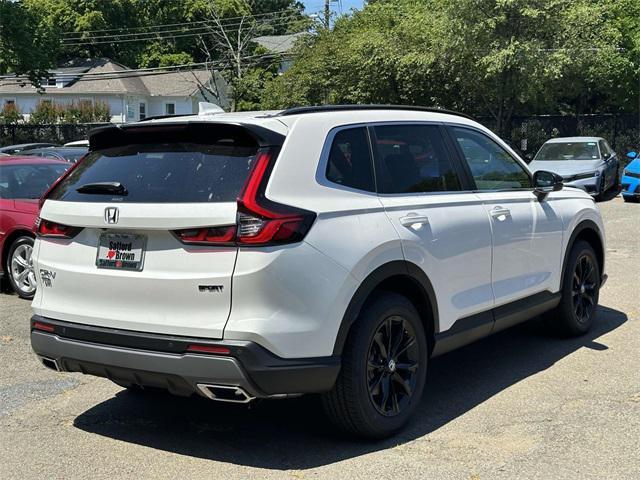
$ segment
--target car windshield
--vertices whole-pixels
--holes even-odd
[[[23,163],[25,164],[3,165],[0,169],[0,198],[5,199],[36,199],[41,197],[44,193],[66,170],[71,165],[60,164],[35,164]]]
[[[598,149],[597,142],[576,142],[572,143],[547,143],[543,145],[533,160],[540,161],[557,161],[580,160],[596,160],[600,158],[600,154]]]

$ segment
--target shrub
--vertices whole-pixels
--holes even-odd
[[[0,123],[7,124],[16,124],[23,118],[16,104],[12,103],[6,103],[0,113]]]
[[[111,117],[108,105],[104,102],[94,102],[87,101],[73,102],[69,104],[59,104],[48,101],[39,101],[35,109],[31,114],[30,123],[35,124],[46,124],[63,123],[67,124],[86,123],[109,122]]]
[[[51,101],[40,101],[36,104],[36,108],[32,112],[29,119],[29,123],[34,124],[50,124],[57,123],[60,116],[60,106]]]

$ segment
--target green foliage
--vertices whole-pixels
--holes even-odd
[[[616,110],[632,111],[638,107],[638,38],[640,27],[630,32],[628,23],[637,25],[638,20],[622,21],[639,8],[637,0],[621,0],[627,7],[613,7],[614,0],[389,0],[368,4],[361,12],[336,20],[334,31],[323,31],[297,49],[297,60],[289,71],[265,86],[262,105],[270,109],[302,104],[343,103],[390,103],[419,104],[451,108],[478,115],[489,115],[494,117],[497,131],[506,136],[513,115],[559,112],[566,113],[586,113]]]
[[[21,75],[26,74],[37,87],[41,78],[46,75],[46,69],[51,66],[53,59],[49,54],[51,43],[50,30],[46,28],[35,28],[35,18],[21,1],[5,0],[0,0],[0,74],[13,73]]]
[[[48,124],[57,123],[58,119],[60,116],[60,109],[58,105],[50,101],[39,101],[36,105],[36,107],[29,116],[29,123],[34,124]]]
[[[22,116],[18,108],[15,103],[6,103],[3,108],[0,112],[0,124],[17,124],[21,119],[22,121]]]

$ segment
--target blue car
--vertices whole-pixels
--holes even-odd
[[[640,201],[640,158],[637,152],[632,151],[627,154],[628,159],[629,157],[633,161],[627,165],[623,172],[623,175],[621,179],[622,189],[621,193],[625,202],[636,201]]]

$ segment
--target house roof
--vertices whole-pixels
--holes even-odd
[[[179,72],[156,72],[141,76],[126,75],[128,68],[107,58],[100,58],[88,60],[84,62],[68,63],[49,72],[64,76],[77,73],[103,74],[103,76],[90,78],[76,77],[72,83],[62,88],[43,86],[45,95],[70,94],[125,94],[159,96],[189,96],[199,91],[199,82],[205,84],[209,81],[210,73],[206,70],[198,70]],[[5,94],[35,93],[35,88],[26,80],[22,86],[14,81],[0,81],[0,95]],[[117,73],[111,77],[108,73]],[[68,76],[69,79],[75,78]]]
[[[307,35],[306,31],[297,33],[285,35],[263,36],[257,37],[253,40],[263,47],[275,53],[286,53],[292,49],[296,41],[303,36]]]

